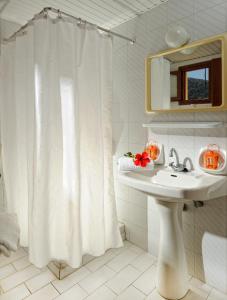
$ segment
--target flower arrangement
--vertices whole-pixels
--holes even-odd
[[[128,153],[123,156],[134,158],[133,159],[133,161],[136,166],[145,167],[146,167],[149,162],[150,164],[150,158],[148,157],[148,153],[146,152],[138,153],[134,155],[130,152],[128,152]]]

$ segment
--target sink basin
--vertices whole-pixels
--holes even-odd
[[[181,173],[175,172],[168,168],[160,167],[150,171],[143,170],[141,171],[135,171],[124,173],[119,173],[118,178],[120,182],[143,192],[154,197],[159,210],[160,224],[160,240],[158,260],[156,284],[157,289],[160,295],[167,299],[180,299],[184,297],[188,291],[188,276],[186,259],[183,239],[182,226],[182,212],[184,202],[195,200],[204,201],[209,200],[227,195],[227,177],[220,175],[213,175],[196,172]]]
[[[156,196],[160,198],[166,198],[165,201],[177,202],[179,198],[179,202],[190,200],[197,200],[204,201],[220,197],[226,195],[226,191],[227,177],[220,175],[212,175],[203,173],[195,172],[196,171],[185,173],[181,172],[175,172],[168,168],[157,168],[152,171],[136,171],[124,173],[120,173],[118,177],[121,182],[127,185],[151,195]]]

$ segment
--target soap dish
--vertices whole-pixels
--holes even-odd
[[[199,166],[204,172],[209,173],[215,175],[227,175],[227,168],[226,151],[215,144],[211,144],[201,149],[199,155]]]

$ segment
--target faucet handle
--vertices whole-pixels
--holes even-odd
[[[175,165],[175,160],[173,155],[171,156],[169,156],[168,163],[169,161],[169,166],[171,166]]]
[[[186,156],[183,162],[183,165],[186,172],[191,171],[194,169],[193,164],[191,158],[187,157]],[[187,162],[190,166],[190,169],[187,168]]]

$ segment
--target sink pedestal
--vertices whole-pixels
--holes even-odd
[[[185,252],[183,240],[182,227],[182,219],[183,201],[179,203],[164,201],[160,199],[155,199],[159,210],[160,218],[160,241],[158,261],[157,274],[157,281],[156,283],[157,289],[161,296],[168,299],[180,299],[184,297],[188,290],[188,276]]]

